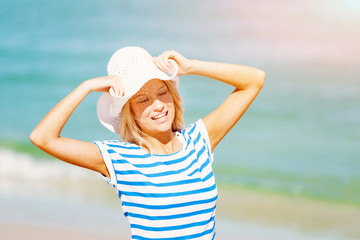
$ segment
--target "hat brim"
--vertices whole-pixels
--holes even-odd
[[[109,130],[115,133],[119,134],[120,126],[120,115],[123,107],[130,98],[139,91],[144,84],[150,80],[154,79],[158,79],[166,81],[170,80],[174,82],[177,89],[179,86],[179,77],[175,74],[177,74],[178,67],[175,61],[169,60],[175,69],[170,74],[163,72],[154,65],[156,67],[151,70],[151,74],[147,74],[146,78],[140,80],[135,88],[133,88],[131,92],[125,93],[125,96],[121,97],[113,95],[107,92],[103,93],[100,97],[97,103],[97,113],[100,123]]]

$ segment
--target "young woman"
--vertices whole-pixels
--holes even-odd
[[[157,57],[151,57],[144,49],[137,47],[127,47],[119,50],[113,55],[108,64],[108,76],[91,79],[82,83],[72,92],[55,106],[32,132],[30,138],[33,143],[47,153],[63,161],[99,172],[115,187],[122,202],[123,213],[130,223],[133,239],[215,239],[215,212],[217,193],[212,167],[213,157],[212,153],[217,145],[243,115],[255,98],[264,84],[265,76],[263,71],[255,68],[232,64],[210,62],[188,59],[175,51],[166,51]],[[183,123],[181,101],[177,88],[179,80],[177,76],[187,74],[201,75],[231,85],[236,88],[217,109],[203,118],[185,128]],[[99,100],[97,110],[100,121],[106,128],[119,134],[122,140],[97,141],[92,143],[66,138],[59,135],[72,113],[86,96],[93,91],[104,92]]]

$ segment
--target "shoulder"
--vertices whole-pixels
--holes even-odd
[[[191,124],[182,131],[182,134],[187,141],[192,141],[196,146],[198,143],[207,145],[207,147],[208,147],[212,146],[210,144],[209,135],[205,125],[202,119],[200,119],[195,122]]]
[[[189,125],[189,126],[182,130],[182,133],[185,137],[196,138],[200,136],[204,138],[206,138],[208,135],[207,130],[201,118],[195,122]]]
[[[186,141],[187,146],[193,146],[196,152],[206,153],[210,158],[210,161],[213,162],[213,154],[211,150],[211,147],[208,133],[205,125],[202,119],[200,119],[195,122],[191,124],[182,131],[182,134]]]

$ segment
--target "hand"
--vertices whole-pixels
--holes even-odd
[[[160,70],[164,71],[168,70],[171,66],[170,62],[167,60],[172,59],[178,64],[178,74],[176,74],[180,76],[182,75],[189,74],[189,70],[191,67],[191,61],[179,53],[173,50],[168,50],[161,54],[157,57],[153,57],[153,60],[155,64]]]
[[[113,92],[112,94],[116,96],[124,96],[124,90],[121,81],[120,77],[116,74],[112,74],[114,75],[110,75],[96,78],[88,80],[85,83],[90,90],[90,91],[103,92]]]

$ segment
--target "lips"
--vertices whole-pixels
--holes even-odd
[[[153,117],[150,118],[153,120],[158,120],[162,118],[167,116],[168,115],[168,111],[167,111],[163,113],[161,113]]]

